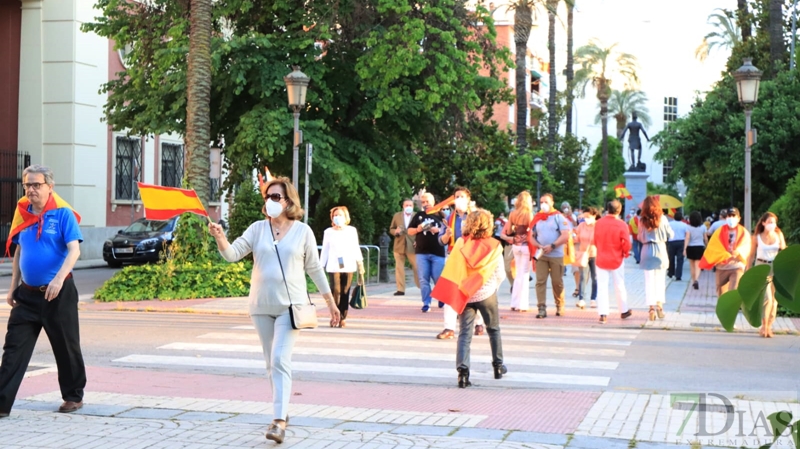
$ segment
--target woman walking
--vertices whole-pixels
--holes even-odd
[[[578,283],[579,291],[579,300],[576,306],[583,310],[586,306],[585,299],[589,294],[589,285],[591,280],[591,289],[590,304],[591,308],[597,308],[597,282],[596,261],[597,251],[594,241],[595,223],[600,217],[600,213],[596,207],[589,207],[583,215],[583,220],[575,230],[576,240],[579,246],[576,252],[576,263],[580,270],[580,278]]]
[[[316,240],[310,227],[298,220],[304,213],[296,190],[288,178],[279,177],[269,181],[260,188],[266,202],[263,211],[268,218],[251,224],[243,235],[230,244],[219,224],[209,223],[209,231],[216,240],[219,252],[226,261],[235,262],[252,252],[254,259],[249,297],[249,310],[252,321],[260,339],[266,362],[267,372],[272,385],[274,418],[265,435],[267,439],[280,443],[284,440],[288,414],[288,406],[292,387],[291,354],[300,330],[293,329],[289,312],[290,303],[304,303],[308,300],[305,274],[308,274],[324,297],[329,309],[331,327],[338,325],[340,314],[335,304],[322,266],[319,262]]]
[[[337,304],[340,315],[339,328],[345,328],[349,305],[349,297],[353,276],[358,269],[358,285],[364,285],[364,278],[363,257],[360,249],[358,236],[356,228],[349,226],[350,220],[349,212],[346,206],[336,206],[330,212],[332,226],[324,231],[322,248],[320,256],[320,261],[329,275],[329,282],[334,299]]]
[[[691,213],[689,218],[690,224],[686,231],[683,254],[689,261],[692,286],[695,290],[699,290],[699,285],[698,281],[701,270],[699,264],[708,241],[707,233],[707,229],[703,222],[702,217],[699,211],[695,211]]]
[[[530,232],[530,224],[533,217],[532,208],[532,199],[529,192],[523,191],[517,196],[514,210],[509,214],[509,218],[504,228],[501,238],[512,244],[516,274],[511,295],[511,311],[527,312],[529,307],[531,256],[528,244],[528,240]]]
[[[458,372],[458,387],[463,388],[470,386],[470,347],[472,339],[474,322],[478,313],[484,318],[491,348],[494,379],[500,379],[508,371],[503,363],[502,346],[499,323],[499,314],[497,292],[505,276],[501,248],[498,241],[492,238],[493,219],[491,213],[483,209],[478,209],[467,216],[463,232],[463,238],[456,242],[443,274],[453,272],[455,267],[460,267],[460,289],[468,298],[460,317],[456,367]],[[478,276],[481,280],[480,285],[474,285],[472,281]]]
[[[673,232],[657,198],[652,196],[647,196],[643,203],[638,237],[643,246],[640,265],[644,271],[646,303],[649,307],[649,319],[654,322],[656,315],[660,319],[664,319],[663,305],[665,301],[666,279],[666,273],[669,263],[666,244],[673,236]]]
[[[761,216],[755,229],[756,239],[752,239],[752,248],[749,262],[747,266],[760,265],[767,264],[771,266],[778,252],[786,248],[785,236],[777,226],[777,216],[770,211]],[[775,287],[771,281],[764,293],[763,304],[762,325],[758,333],[763,337],[771,339],[774,335],[772,327],[776,318],[777,308],[777,303],[775,299]],[[771,269],[769,282],[773,274]]]

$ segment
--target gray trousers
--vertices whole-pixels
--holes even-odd
[[[488,334],[492,353],[493,366],[499,366],[503,364],[502,346],[499,323],[499,312],[496,291],[492,296],[482,301],[467,304],[460,316],[460,326],[457,347],[457,356],[456,367],[469,369],[470,363],[470,347],[473,335],[474,324],[477,312],[481,314],[486,325],[486,330]]]
[[[251,315],[251,319],[258,334],[261,343],[266,364],[267,372],[271,384],[273,397],[273,409],[274,419],[286,420],[292,387],[291,357],[294,345],[300,331],[292,328],[288,307],[285,312],[279,315]]]

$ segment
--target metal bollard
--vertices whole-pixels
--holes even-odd
[[[380,250],[379,255],[379,282],[384,283],[389,281],[388,270],[388,250],[391,239],[385,231],[379,236],[379,246]]]

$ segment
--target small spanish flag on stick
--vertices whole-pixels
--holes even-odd
[[[147,219],[156,220],[168,220],[184,213],[189,212],[206,217],[211,221],[208,215],[195,191],[178,188],[150,185],[139,182],[138,185],[140,193],[145,210],[145,215]]]
[[[616,198],[624,198],[632,201],[633,197],[627,189],[624,184],[619,184],[614,188],[615,190]]]
[[[444,200],[438,203],[425,211],[428,214],[434,214],[440,212],[441,210],[454,204],[455,200],[454,194]]]

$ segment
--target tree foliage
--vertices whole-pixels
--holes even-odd
[[[308,106],[300,113],[304,140],[314,144],[314,171],[310,183],[311,197],[309,206],[311,217],[324,216],[315,207],[351,200],[364,203],[363,215],[353,215],[353,225],[374,230],[363,239],[374,240],[402,199],[423,186],[434,192],[445,192],[449,186],[443,176],[433,177],[434,168],[463,179],[477,176],[507,151],[510,140],[489,121],[495,103],[514,99],[502,78],[511,66],[509,50],[497,46],[491,16],[481,4],[470,10],[464,0],[440,0],[422,3],[403,0],[306,1],[303,8],[287,0],[220,0],[213,3],[211,139],[223,148],[228,174],[226,189],[251,178],[253,169],[268,165],[274,174],[291,173],[292,117],[288,110],[283,77],[297,64],[312,79],[307,96]],[[105,111],[111,127],[142,135],[185,131],[187,34],[189,21],[183,3],[170,0],[131,2],[124,0],[98,0],[97,7],[104,14],[83,28],[114,40],[117,46],[132,45],[129,68],[103,87],[110,96]],[[472,159],[444,149],[445,147],[471,150]],[[314,226],[319,231],[329,225],[326,220]]]
[[[613,187],[620,183],[624,183],[624,179],[623,175],[626,170],[626,163],[622,153],[622,144],[616,137],[608,136],[608,182],[607,189],[604,191],[602,187],[603,177],[603,167],[602,142],[598,143],[587,170],[586,175],[584,201],[584,205],[593,205],[601,207],[606,200],[613,197]],[[608,199],[608,194],[612,196]]]

